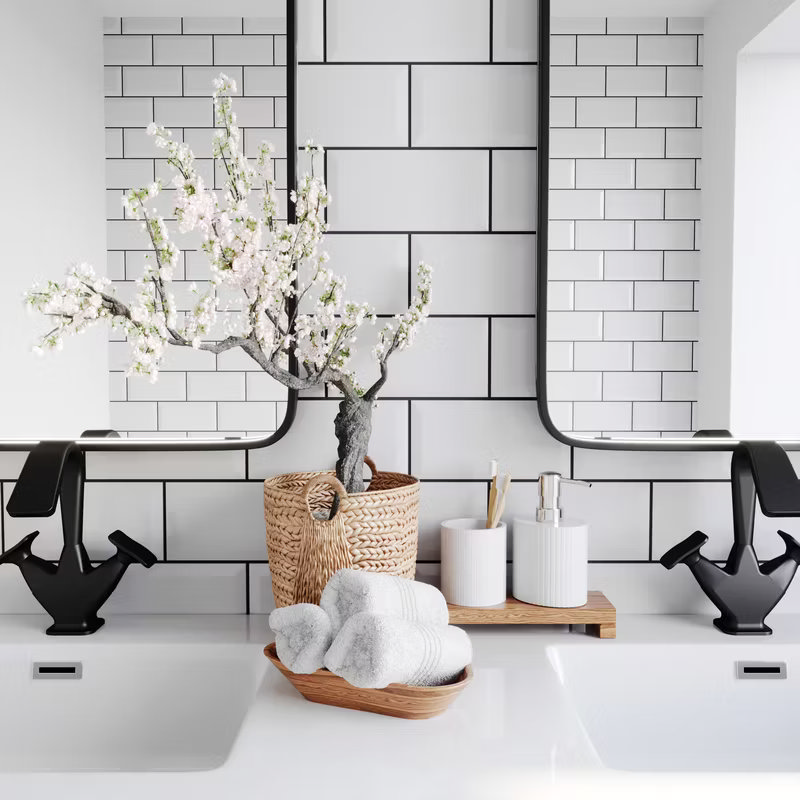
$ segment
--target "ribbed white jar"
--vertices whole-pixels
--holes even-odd
[[[497,528],[489,529],[485,527],[485,520],[464,518],[445,521],[441,525],[441,582],[442,592],[449,603],[462,606],[485,607],[504,603],[507,599],[507,530],[505,522],[500,522]]]
[[[586,604],[588,597],[588,526],[575,520],[562,520],[557,527],[547,522],[542,523],[534,520],[515,519],[513,523],[513,574],[512,595],[523,602],[550,607],[578,607]]]

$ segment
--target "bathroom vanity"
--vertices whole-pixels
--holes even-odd
[[[566,629],[473,628],[475,681],[443,717],[415,722],[307,703],[263,657],[263,643],[270,635],[263,615],[117,618],[89,640],[43,640],[37,616],[0,618],[0,699],[23,725],[12,735],[0,727],[0,786],[7,796],[31,798],[54,794],[64,798],[172,798],[185,794],[201,799],[258,794],[305,797],[436,797],[493,798],[598,796],[669,797],[692,790],[723,794],[765,785],[792,795],[800,789],[799,760],[792,738],[799,698],[793,688],[800,655],[800,617],[784,615],[775,637],[755,640],[720,636],[705,617],[624,616],[616,643],[567,635]],[[29,680],[34,662],[80,662],[82,679]],[[768,672],[741,674],[742,668],[782,666],[789,672],[785,681]]]

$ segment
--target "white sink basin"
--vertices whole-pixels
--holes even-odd
[[[178,771],[214,769],[225,762],[267,666],[261,647],[247,644],[88,644],[49,645],[44,643],[0,644],[0,773],[47,771]],[[56,672],[44,679],[33,679],[34,663],[80,663],[82,678],[73,680]]]
[[[800,771],[800,748],[797,744],[797,721],[800,716],[800,645],[724,644],[719,645],[634,645],[616,644],[608,648],[574,646],[549,648],[548,655],[601,762],[609,768],[636,771]],[[737,678],[737,662],[785,662],[786,680],[762,677],[747,679]]]

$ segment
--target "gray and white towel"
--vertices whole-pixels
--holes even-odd
[[[332,672],[359,688],[383,688],[392,683],[425,686],[441,685],[453,681],[472,660],[472,649],[469,637],[462,629],[447,625],[431,625],[369,612],[362,612],[349,617],[336,637],[324,658],[324,665]]]
[[[449,615],[445,598],[436,587],[392,575],[345,568],[337,571],[329,580],[320,598],[320,606],[330,616],[334,637],[349,617],[362,612],[381,614],[430,625],[448,625]]]
[[[278,608],[270,613],[269,624],[275,635],[277,653],[281,663],[294,673],[309,674],[323,667],[323,659],[333,639],[331,622],[326,612],[316,605],[305,603]]]

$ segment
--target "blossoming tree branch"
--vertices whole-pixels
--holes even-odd
[[[377,396],[387,379],[389,357],[411,345],[419,327],[427,317],[431,298],[431,268],[419,263],[417,290],[407,311],[390,319],[380,332],[373,353],[379,367],[379,378],[363,389],[348,366],[360,327],[377,319],[370,305],[345,300],[345,281],[327,267],[328,255],[319,248],[327,228],[323,213],[331,198],[322,179],[315,174],[314,161],[323,148],[306,145],[311,154],[311,173],[304,175],[290,199],[295,205],[295,223],[279,222],[271,144],[263,142],[254,163],[245,158],[231,98],[236,83],[223,74],[214,81],[215,130],[212,156],[223,165],[226,178],[222,202],[197,172],[192,151],[155,122],[147,128],[175,173],[172,184],[176,190],[174,213],[181,232],[199,231],[210,266],[211,279],[206,290],[197,292],[193,310],[179,316],[171,284],[180,253],[162,217],[153,210],[152,202],[162,189],[160,181],[128,193],[123,201],[129,216],[140,220],[153,249],[133,300],[127,305],[116,296],[111,282],[84,263],[70,269],[64,281],[36,285],[24,296],[27,305],[53,319],[54,326],[35,349],[60,349],[65,335],[78,333],[103,320],[124,331],[131,346],[131,362],[127,374],[147,375],[154,382],[168,346],[189,347],[218,354],[239,347],[267,373],[289,389],[304,391],[328,382],[343,395],[334,424],[338,445],[337,475],[349,492],[363,491],[362,466],[371,433],[371,415]],[[226,315],[222,340],[210,338],[222,305],[220,294],[230,295],[233,289],[238,314]],[[298,375],[289,370],[289,356],[294,354],[301,368]]]

